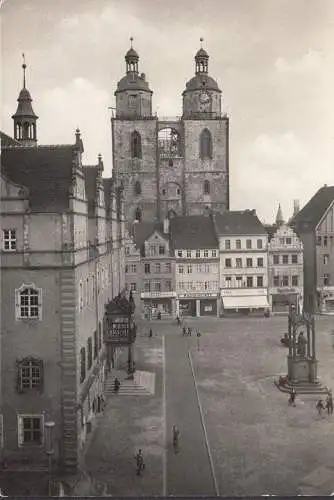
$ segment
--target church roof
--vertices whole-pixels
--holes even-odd
[[[218,244],[215,232],[213,221],[211,217],[203,215],[194,215],[188,216],[175,217],[170,220],[170,232],[172,245],[174,249],[213,249],[218,248]]]
[[[22,117],[29,117],[37,119],[38,118],[36,114],[34,112],[32,106],[32,99],[29,91],[24,87],[20,92],[19,96],[17,100],[18,101],[18,105],[17,109],[15,113],[12,117],[17,117],[15,118]]]
[[[309,201],[292,219],[290,224],[298,230],[298,232],[302,231],[306,229],[315,229],[327,210],[334,200],[334,186],[329,186],[325,185],[317,191],[313,197]]]
[[[209,56],[207,52],[201,47],[197,52],[195,56],[195,58],[209,58]]]
[[[3,148],[1,156],[1,165],[2,171],[9,181],[28,188],[30,209],[34,212],[62,212],[69,208],[69,199],[70,189],[72,182],[72,165],[75,155],[75,145],[63,145],[61,146],[43,146],[31,147]]]
[[[115,96],[119,92],[126,90],[144,90],[153,93],[149,87],[149,83],[145,79],[142,74],[131,72],[123,77],[117,84],[117,89],[115,92]]]
[[[20,147],[22,146],[20,142],[1,131],[0,132],[0,137],[1,145],[1,149],[8,147]]]
[[[127,52],[125,56],[125,58],[126,60],[131,59],[139,59],[139,55],[138,54],[133,47],[130,47],[130,48]]]
[[[207,74],[203,73],[198,73],[200,74],[197,74],[193,77],[186,83],[186,87],[185,92],[187,91],[200,90],[212,90],[216,91],[221,92],[216,81],[211,77]]]

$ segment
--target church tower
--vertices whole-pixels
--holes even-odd
[[[32,107],[32,99],[30,94],[26,87],[26,67],[24,53],[23,55],[23,62],[22,66],[23,70],[23,87],[17,100],[18,102],[18,106],[16,112],[12,117],[14,121],[14,139],[18,141],[25,146],[37,146],[37,136],[36,123],[38,118],[35,114]]]
[[[117,185],[123,185],[125,200],[125,217],[127,222],[131,224],[134,220],[148,220],[153,221],[157,216],[158,211],[157,200],[157,192],[158,180],[156,156],[157,152],[157,118],[152,115],[152,93],[144,73],[139,73],[139,56],[132,46],[133,39],[131,38],[131,46],[125,56],[126,74],[117,84],[117,89],[114,94],[116,98],[116,114],[111,118],[113,153],[113,171]]]
[[[195,74],[187,83],[183,95],[184,152],[184,203],[188,215],[205,213],[209,209],[222,212],[229,209],[229,120],[226,114],[222,114],[222,93],[217,83],[209,74],[209,54],[201,47],[195,55]]]

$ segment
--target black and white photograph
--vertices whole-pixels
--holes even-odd
[[[334,0],[0,0],[1,31],[0,298],[0,497],[195,497],[334,496],[333,439],[334,333]]]

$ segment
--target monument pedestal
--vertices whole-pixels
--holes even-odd
[[[288,378],[294,383],[317,383],[317,363],[318,363],[316,359],[298,358],[293,358],[292,356],[288,356]]]

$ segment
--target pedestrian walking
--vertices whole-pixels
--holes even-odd
[[[121,384],[120,383],[119,379],[116,377],[114,381],[114,390],[115,394],[118,394],[120,387]]]
[[[180,432],[177,426],[174,423],[172,430],[173,438],[173,442],[174,452],[177,453],[179,452],[179,440]]]
[[[328,412],[328,415],[333,414],[333,400],[332,393],[333,392],[329,391],[327,396],[326,399],[326,408]]]
[[[188,327],[188,333],[187,331],[188,336],[191,336],[192,335],[192,331],[190,327]]]
[[[197,349],[199,352],[200,346],[200,341],[201,333],[198,329],[197,334]]]
[[[152,328],[150,328],[149,333],[149,337],[152,338],[153,334]]]
[[[187,334],[187,331],[185,325],[182,330],[183,337],[184,336],[188,335]]]
[[[291,406],[295,407],[296,405],[295,400],[296,396],[296,392],[294,388],[290,391],[290,396],[288,401],[288,405]]]
[[[143,459],[142,451],[140,448],[138,452],[135,456],[136,463],[136,467],[137,475],[140,476],[145,468],[144,457]]]
[[[325,409],[324,403],[322,399],[319,399],[316,405],[316,408],[318,412],[318,415],[321,416],[322,414],[322,410]]]
[[[176,317],[177,325],[180,326],[181,325],[181,321],[179,316]]]

